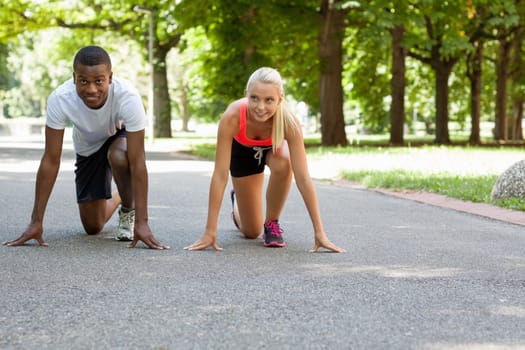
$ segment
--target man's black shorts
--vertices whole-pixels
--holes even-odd
[[[108,138],[104,144],[94,153],[86,157],[76,154],[75,177],[77,200],[78,203],[111,198],[111,190],[112,172],[107,157],[108,150],[115,139],[122,137],[126,137],[126,129],[121,129],[114,135]]]

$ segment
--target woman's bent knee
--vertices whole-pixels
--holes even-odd
[[[269,166],[272,174],[273,174],[284,177],[290,176],[292,173],[291,163],[290,163],[289,159],[281,158],[276,159],[274,158],[270,164]]]
[[[241,231],[245,238],[250,239],[255,239],[259,237],[261,233],[262,227],[263,226],[253,226],[255,227],[246,228],[248,227],[243,227],[242,226]]]
[[[248,239],[255,239],[259,237],[260,233],[261,232],[256,232],[252,231],[250,232],[242,232],[245,238]]]

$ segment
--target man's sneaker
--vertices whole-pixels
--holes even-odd
[[[115,239],[119,241],[132,241],[134,236],[135,209],[131,209],[129,212],[125,212],[120,209],[118,213],[119,213],[119,220],[118,229],[116,234]]]
[[[264,243],[263,243],[265,247],[282,247],[287,246],[282,237],[283,230],[279,227],[278,220],[270,220],[264,224],[264,232],[263,237]]]
[[[234,193],[235,193],[233,189],[230,192],[230,196],[232,205],[232,209],[231,216],[233,222],[237,229],[240,230],[240,227],[235,217],[235,198]]]

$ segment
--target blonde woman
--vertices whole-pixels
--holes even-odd
[[[279,224],[279,219],[290,189],[293,174],[313,224],[315,242],[311,252],[316,252],[322,247],[334,252],[344,252],[344,250],[329,241],[324,230],[320,214],[315,187],[309,174],[301,127],[297,119],[288,110],[285,103],[282,78],[275,69],[264,67],[255,71],[250,77],[246,86],[246,97],[229,104],[219,123],[217,139],[215,165],[210,186],[207,221],[204,234],[193,244],[185,248],[189,250],[201,250],[210,247],[221,250],[217,242],[217,231],[218,217],[228,178],[228,170],[232,179],[233,189],[230,193],[233,207],[232,216],[233,222],[246,238],[255,239],[263,232],[264,247],[284,247],[283,231]],[[263,201],[264,167],[269,166],[270,172],[266,195],[266,214],[263,213]]]

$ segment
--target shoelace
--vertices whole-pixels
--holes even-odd
[[[269,146],[271,147],[262,147],[256,146],[252,148],[254,149],[253,150],[257,152],[254,155],[254,157],[257,161],[258,159],[258,165],[260,165],[262,160],[263,154],[264,151],[273,147]]]
[[[123,213],[121,217],[124,225],[129,228],[133,222],[134,220],[134,213],[130,211],[130,212]]]
[[[276,236],[280,237],[283,232],[283,231],[280,227],[277,222],[273,221],[271,221],[265,226],[269,229],[270,229],[272,234]]]

